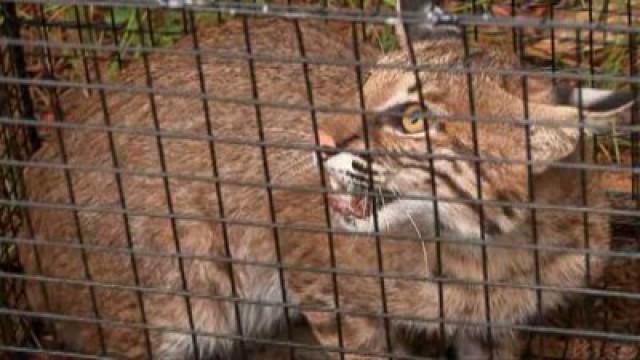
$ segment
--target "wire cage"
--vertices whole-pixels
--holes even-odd
[[[7,359],[213,358],[270,359],[384,358],[403,359],[640,359],[640,274],[638,145],[638,42],[640,3],[633,1],[327,1],[223,2],[30,0],[2,2],[0,54],[0,180],[0,350]]]

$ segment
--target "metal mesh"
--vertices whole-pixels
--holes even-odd
[[[465,60],[456,66],[425,62],[410,35],[404,49],[392,29],[399,19],[390,2],[196,2],[163,4],[149,1],[3,1],[0,94],[0,137],[2,193],[0,200],[0,349],[10,358],[236,358],[251,359],[388,358],[400,359],[469,358],[480,352],[495,360],[507,353],[494,351],[503,343],[520,346],[519,357],[529,359],[640,359],[640,264],[638,260],[638,111],[636,103],[622,114],[592,122],[578,90],[577,121],[569,125],[535,119],[537,81],[588,88],[627,88],[637,100],[637,27],[640,5],[633,1],[545,2],[438,2],[458,15],[459,47],[466,60],[476,57],[476,44],[491,44],[517,59],[510,67],[476,68]],[[440,123],[469,125],[469,147],[460,152],[441,152],[426,120],[422,153],[375,148],[380,109],[371,108],[371,73],[413,73],[417,107],[426,112],[435,89],[421,80],[422,74],[463,79],[467,89],[456,93],[466,115],[433,114]],[[340,155],[320,142],[318,128],[343,117],[357,121],[362,145],[345,151],[359,156],[364,174],[359,188],[335,189],[327,175],[326,158]],[[416,158],[429,177],[428,191],[385,194],[375,186],[376,158]],[[483,115],[483,78],[499,75],[512,80],[523,115]],[[409,214],[408,232],[387,232],[384,200],[429,203],[432,234],[422,233]],[[534,132],[577,128],[575,152],[570,160],[545,162],[535,158]],[[489,156],[480,128],[508,123],[519,127],[522,157]],[[372,201],[370,229],[362,230],[337,225],[335,199],[349,195]],[[570,269],[551,271],[555,260],[550,253],[584,258],[584,284],[547,279]],[[522,282],[493,276],[498,255],[536,264]],[[519,168],[523,197],[494,193],[507,178],[491,179],[486,170]],[[566,172],[565,178],[578,188],[577,202],[563,200],[565,184],[546,181],[537,173],[539,165]],[[451,171],[470,175],[471,190],[457,188],[455,176],[438,191],[438,164],[451,163]],[[554,232],[580,237],[582,246],[570,247],[547,240],[548,215],[563,220]],[[463,207],[477,216],[471,235],[452,231],[466,220],[442,220]],[[527,221],[510,230],[527,241],[495,242],[511,219],[523,216]],[[425,21],[421,11],[403,11],[404,31]],[[611,246],[597,249],[600,219],[606,217]],[[527,292],[536,309],[510,308],[509,301]],[[376,63],[381,56],[395,51],[407,53],[408,62]],[[449,265],[451,249],[476,248]],[[543,304],[557,294],[572,295],[551,308]],[[591,266],[604,257],[604,270],[591,277]],[[604,188],[590,186],[593,174],[603,175]],[[492,300],[494,293],[514,289],[502,302]],[[402,110],[390,110],[384,116],[403,118]],[[607,203],[590,203],[592,196],[605,196]],[[451,313],[468,295],[469,305]],[[313,213],[309,222],[295,211]],[[422,283],[434,289],[426,299]],[[470,263],[468,277],[457,276]]]

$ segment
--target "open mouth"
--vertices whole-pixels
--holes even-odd
[[[335,212],[349,218],[365,219],[373,215],[374,209],[379,213],[386,206],[387,206],[398,198],[390,192],[386,191],[374,191],[367,195],[361,194],[355,194],[333,193],[329,194],[329,207]],[[363,193],[366,192],[363,190],[359,190]]]

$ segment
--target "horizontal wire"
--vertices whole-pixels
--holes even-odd
[[[275,148],[287,150],[297,150],[313,152],[332,152],[336,149],[310,143],[296,143],[292,142],[252,140],[246,137],[237,137],[200,134],[192,132],[165,130],[157,130],[149,128],[136,128],[125,126],[110,126],[70,122],[45,122],[26,119],[13,119],[0,116],[0,124],[25,126],[39,128],[47,128],[93,132],[122,134],[164,138],[169,139],[187,140],[259,147]],[[508,165],[522,165],[541,166],[564,169],[580,169],[597,171],[620,172],[634,174],[640,174],[640,168],[618,165],[604,165],[593,163],[558,161],[528,160],[520,160],[505,158],[499,158],[487,155],[480,156],[461,154],[454,155],[437,153],[398,152],[381,149],[344,149],[343,151],[356,155],[373,156],[410,156],[422,160],[468,161]],[[106,168],[91,167],[92,171],[111,171]],[[38,163],[23,161],[34,166],[39,166]],[[73,165],[57,164],[54,166],[75,166]],[[135,170],[126,170],[135,174]],[[172,176],[170,173],[160,176]],[[17,160],[1,160],[0,161],[19,161]],[[145,176],[143,170],[140,175]],[[198,179],[196,174],[193,179]]]
[[[61,321],[87,323],[107,323],[113,327],[139,328],[165,332],[178,333],[188,335],[194,334],[200,336],[218,338],[235,341],[240,341],[264,345],[269,345],[281,347],[298,348],[311,351],[328,352],[334,352],[363,355],[369,355],[382,356],[383,354],[352,349],[341,347],[318,345],[312,345],[294,342],[287,340],[268,339],[248,336],[233,335],[199,331],[196,330],[192,331],[176,328],[156,326],[138,323],[132,323],[130,324],[116,321],[100,320],[64,315],[60,315],[48,313],[40,313],[24,311],[18,311],[21,316],[40,318],[48,318],[55,317],[54,321]],[[392,354],[384,354],[387,356],[393,356],[394,359],[411,360],[424,360],[429,358],[408,355]],[[0,313],[5,312],[11,312],[10,309],[4,309],[0,308]]]
[[[597,289],[586,287],[573,287],[505,282],[449,278],[445,276],[441,277],[434,276],[430,277],[401,274],[393,272],[368,272],[327,267],[323,268],[318,267],[287,265],[275,263],[271,264],[255,261],[226,259],[225,263],[254,267],[266,267],[276,270],[280,269],[298,272],[303,272],[361,278],[388,279],[421,282],[443,283],[452,286],[487,286],[502,289],[538,290],[563,294],[577,294],[607,299],[640,300],[640,294],[635,292],[628,292],[619,290]],[[319,306],[248,299],[226,295],[206,294],[183,290],[168,289],[157,287],[147,287],[139,285],[129,285],[91,280],[52,277],[43,275],[0,272],[0,278],[69,285],[80,287],[93,287],[145,293],[192,297],[210,300],[271,307],[280,307],[284,306],[299,310],[304,309],[314,309],[321,312]],[[411,317],[403,316],[399,318],[392,313],[387,315],[392,319],[412,320],[418,321],[425,320],[420,317]],[[339,308],[331,308],[323,311],[331,311],[335,310],[346,311]],[[360,315],[364,314],[371,315],[376,313],[358,312]]]
[[[49,356],[58,356],[67,358],[86,359],[105,360],[109,360],[116,359],[112,357],[84,354],[76,352],[63,351],[51,349],[41,348],[35,348],[15,346],[11,346],[4,344],[0,344],[0,351],[5,352],[21,353],[36,354],[43,354]]]
[[[338,194],[345,194],[366,196],[367,192],[356,189],[352,190],[339,190],[326,187],[317,187],[279,184],[275,182],[256,182],[236,180],[221,176],[217,177],[176,172],[169,172],[142,170],[136,170],[119,167],[119,168],[72,164],[43,161],[15,160],[0,157],[0,165],[24,168],[34,168],[56,170],[71,170],[81,172],[109,174],[148,178],[167,178],[177,180],[229,185],[263,189],[271,188],[281,190],[291,190],[297,192],[312,192]],[[601,171],[620,172],[632,174],[637,174],[640,169],[633,169],[626,167],[619,167],[603,168],[599,166],[590,167],[586,165],[583,167],[576,167],[580,169],[594,171]],[[397,194],[397,199],[416,200],[430,200],[435,198],[425,195]],[[517,207],[533,203],[525,202],[503,202],[483,199],[481,203],[498,205],[513,204]],[[436,160],[468,160],[458,158],[452,159],[446,155],[442,156],[432,156]],[[553,168],[577,169],[566,164],[554,164]],[[451,202],[467,201],[467,199],[460,198],[448,198]],[[434,197],[437,199],[447,200],[447,197]]]
[[[314,105],[267,101],[244,97],[229,97],[213,96],[208,93],[177,91],[164,88],[151,88],[132,84],[118,85],[111,83],[84,83],[55,80],[29,79],[12,77],[0,77],[0,80],[5,80],[9,83],[34,86],[43,85],[49,87],[76,89],[87,88],[112,91],[116,93],[122,92],[129,93],[157,94],[165,96],[187,98],[199,97],[204,100],[222,104],[231,103],[238,105],[253,106],[258,105],[264,108],[270,108],[286,110],[293,112],[312,112],[330,114],[377,116],[380,112],[366,109],[338,106],[333,104],[329,106]],[[599,130],[604,131],[611,131],[611,124],[601,125],[591,122],[577,122],[572,123],[538,119],[534,117],[525,118],[521,117],[508,117],[487,115],[447,114],[430,114],[430,118],[437,120],[445,120],[449,122],[475,123],[489,124],[532,125],[549,128]],[[640,131],[640,125],[615,124],[615,129],[619,135],[623,135],[627,132],[631,133]],[[400,117],[404,114],[400,111],[385,111],[384,115]],[[576,106],[577,110],[583,111],[583,104]],[[14,118],[1,117],[7,122]],[[30,118],[31,123],[26,125],[34,126]],[[42,125],[46,126],[57,126],[55,125]]]
[[[117,91],[132,93],[152,94],[167,96],[186,97],[204,100],[213,100],[244,105],[269,105],[273,107],[289,108],[300,110],[309,110],[314,107],[307,105],[292,106],[292,104],[272,102],[252,99],[248,100],[242,100],[232,97],[215,96],[198,92],[193,92],[152,88],[137,85],[117,86],[106,83],[84,83],[69,81],[42,79],[30,79],[2,76],[0,82],[28,85],[38,85],[42,86]],[[435,65],[427,64],[413,65],[408,64],[397,67],[404,69],[434,73],[457,74],[484,74],[519,77],[536,77],[560,80],[581,80],[606,81],[629,84],[640,84],[640,77],[633,77],[621,75],[597,74],[584,75],[559,71],[545,71],[528,69],[524,70],[488,68],[477,68],[473,66],[449,65]],[[382,68],[388,65],[378,64],[371,67]],[[328,108],[327,112],[332,109]]]
[[[299,345],[323,351],[336,352],[344,352],[360,354],[368,354],[370,353],[355,350],[335,347],[304,345],[291,342],[286,342],[267,340],[249,336],[242,336],[184,329],[167,326],[161,326],[148,324],[127,322],[116,320],[98,319],[44,312],[27,311],[0,307],[0,314],[14,315],[59,321],[77,322],[88,324],[97,324],[107,327],[120,327],[151,330],[158,331],[219,338],[269,344],[285,344]],[[500,322],[493,322],[489,325],[485,322],[476,322],[452,320],[447,319],[447,324],[469,327],[488,327],[508,329],[534,333],[569,336],[573,335],[587,338],[606,339],[635,343],[640,342],[640,335],[632,335],[624,333],[608,332],[583,329],[568,329],[544,326],[534,326],[518,324],[507,324]],[[352,311],[334,311],[342,315],[365,316],[372,316]],[[443,321],[435,316],[432,320],[421,320],[426,323]],[[392,355],[377,353],[373,354],[379,356],[392,356],[396,358],[400,355]],[[385,314],[376,314],[376,317],[383,317]],[[323,310],[307,310],[317,312]],[[416,357],[408,357],[412,360]]]
[[[461,245],[472,247],[480,247],[485,246],[489,248],[539,251],[553,253],[580,255],[585,255],[632,260],[640,259],[640,252],[603,250],[583,248],[575,248],[537,244],[526,244],[495,242],[491,243],[448,235],[430,236],[403,235],[391,233],[381,233],[379,235],[382,241],[417,241],[427,243],[439,243]],[[230,261],[228,258],[211,255],[201,255],[186,253],[179,253],[157,252],[137,249],[133,250],[126,247],[106,246],[91,244],[76,244],[74,239],[54,239],[42,240],[17,236],[0,236],[0,242],[8,243],[41,245],[99,252],[106,252],[153,257],[179,257],[196,260]],[[368,233],[352,233],[345,230],[341,231],[332,231],[333,234],[340,234],[369,239],[373,236]],[[328,232],[321,230],[308,229],[304,232],[319,234],[328,234]],[[279,266],[278,264],[250,262],[245,264],[271,266]],[[268,223],[247,225],[251,227],[264,227]],[[239,264],[246,260],[235,259]]]
[[[567,77],[574,80],[585,80],[590,79],[595,75],[587,71],[568,71],[558,70],[554,72],[529,69],[525,70],[505,69],[486,67],[480,68],[469,66],[460,66],[419,63],[414,65],[400,62],[378,63],[380,62],[350,59],[328,58],[312,56],[278,56],[256,53],[248,53],[241,50],[231,51],[202,47],[195,49],[166,48],[138,45],[124,48],[120,46],[107,44],[96,44],[34,40],[11,38],[0,39],[0,44],[23,46],[34,46],[52,49],[106,51],[124,53],[132,55],[139,53],[171,55],[175,56],[182,55],[191,57],[204,55],[225,60],[255,60],[259,62],[282,64],[297,64],[324,65],[340,67],[347,67],[360,66],[367,69],[397,69],[437,73],[444,72],[464,74],[485,74],[521,76],[540,76],[554,78],[562,78]],[[623,75],[608,75],[601,74],[600,76],[614,76],[610,81],[623,82],[631,78]]]
[[[83,205],[55,202],[46,202],[27,200],[10,200],[0,198],[0,204],[25,208],[35,208],[68,210],[95,213],[120,214],[132,216],[142,216],[154,218],[193,220],[202,220],[225,223],[237,222],[228,218],[221,218],[193,213],[173,212],[157,212],[125,208],[120,208],[88,204]],[[406,194],[401,196],[405,200],[411,200],[434,201],[481,205],[495,207],[506,206],[518,208],[583,213],[624,216],[640,218],[640,212],[636,210],[628,210],[609,208],[596,208],[587,206],[561,205],[542,203],[534,203],[510,201],[466,199],[446,197],[434,197],[426,194],[414,195]],[[268,184],[264,183],[264,188],[286,191],[313,193],[329,193],[368,196],[364,191],[348,191],[334,190],[318,187],[311,187]],[[269,224],[275,226],[285,226],[292,230],[298,227],[294,224]],[[335,229],[323,228],[327,232]],[[371,231],[362,233],[372,235]],[[254,222],[245,222],[249,225]],[[240,187],[245,185],[236,184]]]
[[[379,8],[372,10],[348,8],[332,8],[309,5],[286,5],[239,2],[233,2],[214,1],[203,5],[186,5],[178,7],[203,13],[210,12],[218,12],[232,15],[241,15],[261,17],[307,20],[333,20],[360,23],[370,23],[395,24],[401,21],[406,24],[415,24],[424,23],[425,17],[423,13],[418,11],[405,11],[401,14]],[[509,28],[528,28],[544,30],[555,29],[578,30],[594,32],[602,31],[625,34],[640,34],[640,29],[634,26],[618,24],[588,23],[545,18],[519,16],[515,17],[494,17],[487,14],[479,15],[457,15],[458,24],[462,26],[495,26]],[[150,9],[171,9],[154,1],[147,2],[83,0],[79,5],[77,0],[13,0],[13,3],[70,5],[143,8]]]

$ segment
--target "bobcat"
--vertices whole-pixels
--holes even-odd
[[[54,140],[43,145],[25,174],[28,197],[35,205],[29,209],[30,221],[21,237],[40,241],[20,244],[19,251],[27,273],[53,278],[40,283],[38,276],[27,284],[32,310],[62,316],[55,324],[56,334],[69,350],[131,358],[227,357],[238,347],[237,334],[258,342],[289,321],[305,318],[328,356],[353,359],[411,353],[404,341],[412,337],[443,336],[442,342],[453,345],[460,358],[517,358],[519,349],[513,326],[524,326],[568,297],[561,289],[583,287],[600,273],[605,259],[594,255],[588,257],[578,249],[606,250],[609,240],[607,216],[581,212],[584,207],[607,207],[597,173],[559,164],[584,160],[576,99],[585,100],[585,117],[616,113],[630,106],[628,95],[591,89],[546,88],[528,97],[528,129],[521,121],[526,117],[520,80],[482,70],[513,68],[518,61],[510,55],[483,48],[466,55],[454,19],[430,1],[402,1],[400,9],[420,10],[424,17],[419,25],[398,28],[406,48],[387,55],[369,72],[361,94],[365,107],[374,114],[326,114],[239,101],[201,101],[199,97],[135,94],[107,94],[108,117],[97,100],[76,110],[71,121],[91,127],[62,132],[63,151]],[[180,55],[149,57],[150,78],[142,64],[131,66],[122,76],[130,84],[151,84],[154,88],[219,94],[224,98],[327,107],[359,107],[358,78],[351,67],[313,64],[307,66],[240,58],[209,57],[204,52],[201,63],[191,63]],[[201,47],[241,54],[250,49],[254,55],[301,56],[292,22],[281,20],[232,21],[202,32]],[[301,29],[308,57],[352,58],[352,45],[309,24]],[[415,71],[401,66],[411,65],[409,44],[417,63],[450,71]],[[308,160],[317,135],[324,154]],[[316,136],[310,117],[318,117],[321,129]],[[94,130],[108,119],[113,131]],[[470,83],[463,65],[475,71]],[[198,65],[202,66],[204,81],[198,82]],[[185,39],[177,48],[188,47],[190,39]],[[330,192],[322,192],[323,178]]]

